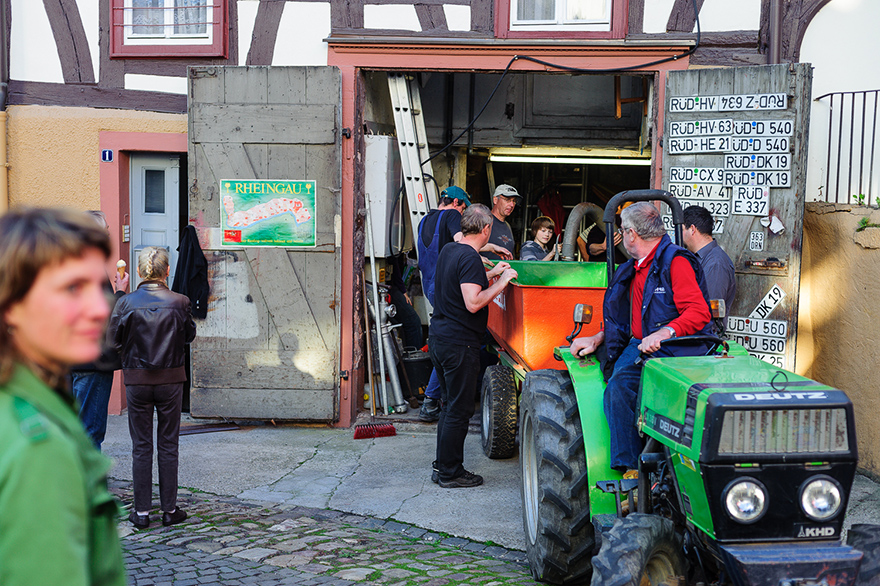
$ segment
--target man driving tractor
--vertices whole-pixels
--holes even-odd
[[[625,473],[625,478],[637,476],[637,461],[643,447],[636,425],[636,408],[642,365],[638,360],[640,353],[662,356],[687,356],[705,354],[708,348],[704,343],[661,346],[661,342],[679,336],[694,334],[710,334],[711,315],[700,261],[692,253],[672,243],[665,230],[659,210],[650,202],[638,202],[624,209],[621,214],[623,243],[632,258],[616,270],[603,301],[604,329],[595,335],[574,339],[570,350],[576,357],[591,354],[605,341],[608,361],[603,365],[607,385],[604,396],[604,410],[610,429],[611,467]]]

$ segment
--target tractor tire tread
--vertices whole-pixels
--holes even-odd
[[[531,536],[526,538],[527,552],[531,574],[538,580],[558,584],[582,584],[590,580],[591,568],[590,563],[594,550],[595,536],[593,526],[589,519],[589,501],[583,445],[575,446],[577,441],[584,442],[575,393],[567,371],[540,370],[528,373],[524,382],[520,408],[522,419],[529,418],[536,463],[537,502],[531,504],[537,508],[537,531],[533,544]],[[524,517],[528,506],[524,482],[523,498]],[[520,439],[521,450],[527,438]]]
[[[648,561],[656,552],[661,551],[675,564],[675,575],[685,576],[686,572],[684,557],[681,548],[681,539],[671,521],[660,516],[633,513],[617,521],[610,530],[602,534],[602,543],[598,553],[592,560],[593,572],[591,586],[638,586],[642,581],[642,574]]]
[[[855,586],[880,586],[880,525],[868,524],[853,524],[847,532],[847,544],[863,553],[863,557],[858,575],[855,581]]]
[[[483,427],[481,435],[482,447],[485,455],[491,459],[505,459],[510,458],[516,453],[517,409],[517,389],[512,370],[508,367],[503,365],[493,365],[486,368],[482,384],[482,408],[487,411],[483,415]]]

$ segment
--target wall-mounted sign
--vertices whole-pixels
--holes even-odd
[[[768,94],[719,95],[703,96],[687,96],[670,98],[668,112],[675,113],[725,111],[764,110],[785,110],[787,106],[787,93],[773,93]]]
[[[113,149],[102,149],[101,154],[101,158],[102,162],[106,162],[109,163],[113,162]]]
[[[764,250],[764,232],[758,231],[754,231],[750,233],[749,246],[749,250],[755,252],[760,252]]]
[[[747,215],[766,216],[769,211],[769,188],[761,186],[739,186],[733,188],[733,195],[732,199],[733,207],[733,213],[739,215]]]
[[[220,185],[220,212],[224,246],[314,247],[316,242],[315,200],[316,181],[266,180],[221,180]]]

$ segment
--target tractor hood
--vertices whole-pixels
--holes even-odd
[[[844,392],[779,368],[747,355],[651,359],[646,363],[642,377],[640,424],[642,431],[695,461],[704,463],[779,462],[808,462],[818,459],[857,460],[857,453],[852,404]]]

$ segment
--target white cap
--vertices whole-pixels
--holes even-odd
[[[506,184],[502,184],[497,186],[493,194],[493,198],[498,196],[511,197],[515,197],[521,199],[522,197],[514,187],[510,185]]]

